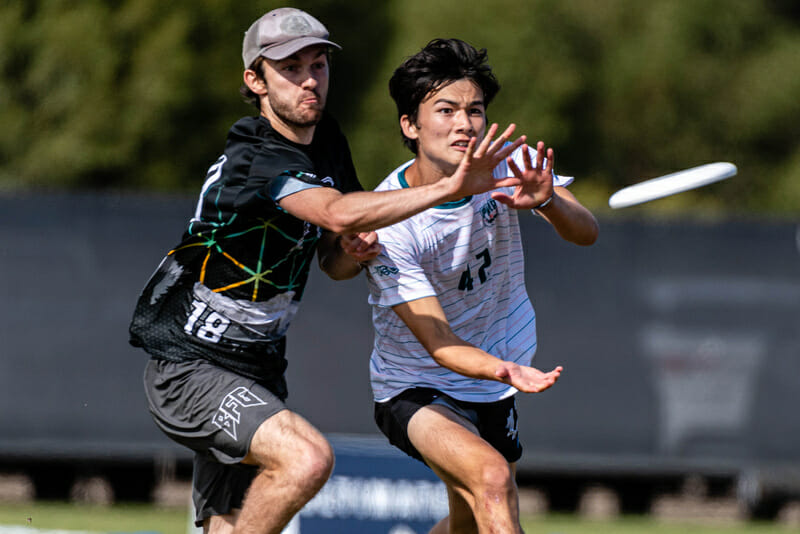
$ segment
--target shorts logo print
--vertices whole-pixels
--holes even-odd
[[[237,439],[237,428],[241,418],[241,409],[255,406],[266,405],[267,403],[261,399],[246,387],[238,387],[224,397],[217,412],[213,418],[213,423],[228,434],[235,440]]]
[[[509,411],[508,418],[506,424],[507,433],[507,437],[512,438],[510,439],[516,440],[518,435],[517,422],[514,411],[513,409]]]

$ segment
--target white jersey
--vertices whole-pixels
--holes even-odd
[[[384,251],[370,263],[367,274],[375,336],[370,363],[371,382],[374,399],[381,403],[412,387],[432,387],[457,399],[472,402],[493,402],[515,394],[517,389],[500,382],[476,379],[459,374],[437,364],[391,306],[429,296],[438,298],[454,333],[463,340],[503,360],[529,366],[536,349],[535,313],[525,288],[523,254],[516,211],[492,199],[489,192],[430,209],[377,232]],[[404,174],[411,161],[392,172],[375,191],[408,188]],[[513,176],[504,161],[494,172],[495,178]],[[553,185],[564,186],[572,182],[571,177],[556,177]],[[519,167],[523,168],[520,148],[513,155]]]

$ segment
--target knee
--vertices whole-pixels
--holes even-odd
[[[331,475],[334,465],[334,453],[329,443],[324,438],[312,441],[305,441],[298,445],[295,451],[294,465],[298,479],[305,482],[309,486],[317,490],[321,488]]]
[[[510,467],[506,461],[495,461],[493,462],[488,462],[481,468],[480,480],[481,486],[480,495],[475,496],[481,499],[486,499],[492,501],[500,500],[504,501],[513,496],[516,491],[516,485],[513,474]]]

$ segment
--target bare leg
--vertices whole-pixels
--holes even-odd
[[[261,468],[249,488],[233,530],[234,534],[279,534],[292,518],[321,488],[330,476],[334,461],[333,452],[328,442],[313,426],[300,416],[288,410],[284,410],[267,420],[260,426],[252,440],[250,451],[244,462],[257,465]],[[228,534],[221,531],[212,534]]]
[[[205,519],[203,526],[203,530],[204,534],[232,534],[236,520],[240,511],[237,509],[230,514],[215,516]]]
[[[489,444],[478,435],[473,425],[445,407],[433,405],[420,409],[410,420],[408,428],[409,437],[429,465],[446,484],[450,501],[450,515],[446,522],[450,533],[509,534],[522,534],[519,522],[518,498],[513,467]],[[441,521],[435,528],[445,528]]]
[[[440,521],[429,531],[429,534],[447,534],[451,533],[466,534],[478,532],[478,528],[471,510],[468,503],[456,492],[448,486],[447,488],[449,505],[451,514]],[[452,524],[451,517],[453,518]]]

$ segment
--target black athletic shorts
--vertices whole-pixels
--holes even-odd
[[[285,409],[284,401],[269,390],[269,384],[262,384],[204,360],[176,362],[152,358],[145,368],[144,383],[149,409],[158,427],[171,439],[195,451],[193,485],[193,498],[199,526],[206,517],[230,513],[233,508],[240,508],[246,491],[256,473],[256,468],[238,463],[247,455],[252,437],[259,426],[268,418]]]
[[[410,441],[407,430],[409,421],[417,410],[431,404],[443,405],[473,423],[482,438],[494,447],[509,462],[516,462],[522,456],[522,447],[519,441],[517,428],[518,416],[514,396],[496,402],[486,403],[476,403],[457,400],[437,390],[429,388],[413,388],[402,392],[388,401],[380,403],[376,402],[374,406],[374,414],[376,423],[392,444],[410,456],[425,463],[422,457]]]

